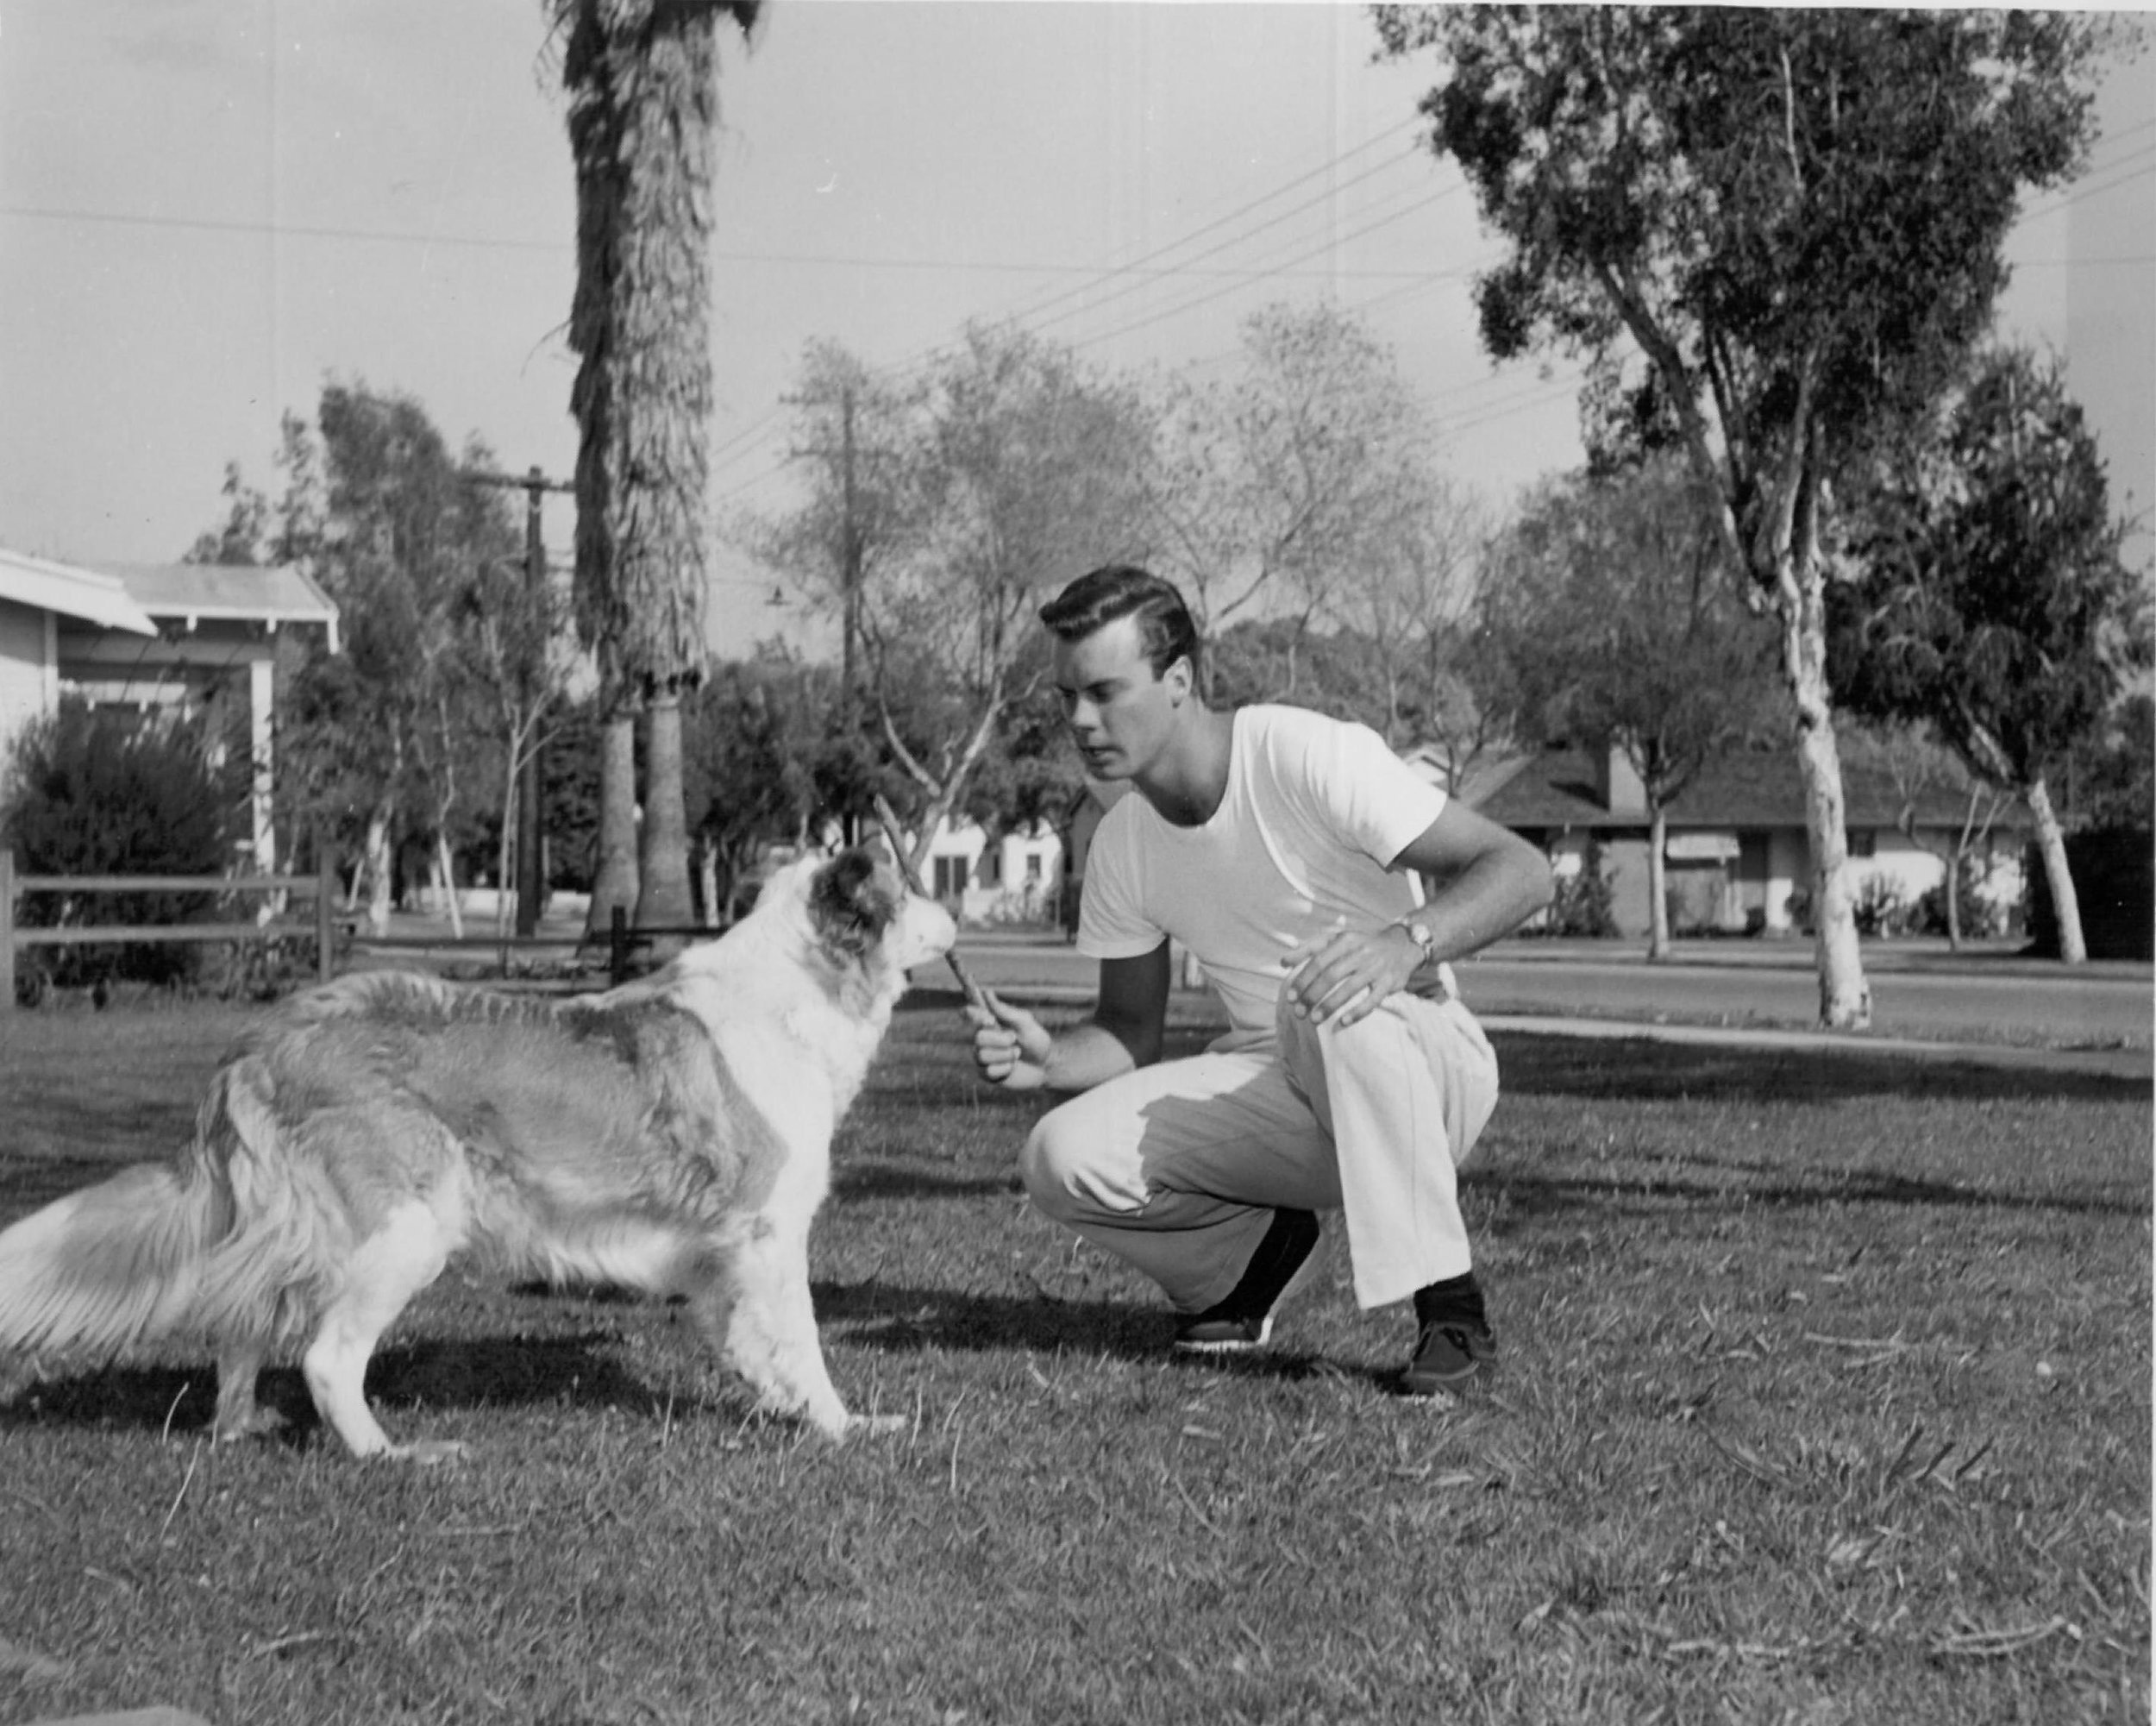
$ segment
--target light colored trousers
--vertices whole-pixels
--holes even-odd
[[[1313,1026],[1294,1014],[1283,994],[1274,1038],[1238,1047],[1230,1039],[1196,1057],[1144,1067],[1071,1098],[1040,1120],[1023,1152],[1020,1171],[1032,1200],[1045,1214],[1119,1255],[1161,1284],[1178,1311],[1199,1312],[1225,1298],[1240,1277],[1277,1208],[1344,1210],[1357,1303],[1366,1309],[1404,1299],[1424,1285],[1466,1272],[1472,1262],[1455,1181],[1489,1116],[1497,1095],[1497,1062],[1478,1024],[1458,1000],[1396,994],[1353,1026]]]

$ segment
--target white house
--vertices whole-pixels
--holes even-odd
[[[976,923],[1053,920],[1058,912],[1063,842],[1052,826],[1040,822],[993,836],[976,822],[940,823],[930,849],[925,883],[937,899],[955,906],[961,921]]]
[[[1792,934],[1811,876],[1803,796],[1792,750],[1733,754],[1713,763],[1670,806],[1664,854],[1673,923],[1680,929]],[[1592,846],[1612,887],[1612,910],[1620,933],[1639,934],[1647,927],[1647,819],[1644,788],[1622,753],[1557,749],[1513,759],[1477,777],[1464,796],[1479,812],[1542,844],[1560,876],[1576,874]],[[1908,907],[1940,884],[1965,813],[1960,799],[1943,790],[1928,790],[1916,800],[1912,824],[1921,844],[1899,831],[1902,797],[1882,773],[1845,763],[1843,777],[1852,893]],[[2012,812],[2000,819],[1983,851],[1983,897],[2002,912],[2021,903],[2023,817]]]
[[[197,565],[69,564],[0,549],[0,752],[7,750],[27,721],[54,710],[63,692],[77,693],[94,704],[153,708],[244,701],[254,772],[254,850],[258,868],[273,873],[273,688],[277,633],[286,628],[323,628],[332,652],[337,651],[339,610],[299,568]]]

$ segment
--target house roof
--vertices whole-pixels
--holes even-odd
[[[239,619],[270,623],[318,623],[334,628],[339,617],[338,607],[302,569],[292,566],[260,567],[203,564],[99,563],[91,567],[122,582],[129,596],[152,618]]]
[[[1644,813],[1608,811],[1597,793],[1595,757],[1583,750],[1559,749],[1518,758],[1512,769],[1468,798],[1480,813],[1514,828],[1637,829],[1646,825]],[[1734,753],[1708,766],[1669,807],[1666,819],[1672,828],[1752,829],[1805,825],[1805,800],[1800,771],[1792,749]],[[1891,828],[1896,822],[1903,800],[1890,774],[1860,764],[1844,762],[1845,825],[1854,828]],[[1945,787],[1928,787],[1915,800],[1915,819],[1921,826],[1959,825],[1966,814],[1965,796]],[[2002,825],[2019,826],[2018,816],[2002,815]]]
[[[149,636],[158,633],[155,624],[122,581],[110,573],[77,567],[0,549],[0,597],[36,609],[87,622],[98,627]]]

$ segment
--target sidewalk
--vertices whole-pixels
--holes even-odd
[[[2156,1058],[2140,1037],[2125,1047],[2093,1041],[2082,1046],[1961,1036],[1828,1032],[1806,1026],[1793,1014],[1775,1024],[1721,1022],[1703,993],[1694,1012],[1675,1006],[1615,1001],[1592,1014],[1578,1010],[1579,995],[1544,1013],[1514,1004],[1508,1011],[1476,1007],[1484,1027],[1506,1034],[1608,1039],[1645,1039],[1701,1045],[1972,1064],[1999,1070],[2083,1073],[2147,1082],[2156,1073]],[[1739,944],[1687,943],[1669,964],[1649,967],[1637,944],[1513,940],[1498,944],[1461,968],[1462,986],[1476,999],[1475,965],[1489,961],[1540,970],[1539,961],[1670,985],[1689,969],[1727,978],[1732,970],[1776,971],[1808,981],[1813,971],[1808,944],[1774,944],[1758,955],[1711,951]],[[1017,1002],[1084,1007],[1095,999],[1094,968],[1057,938],[967,930],[960,951],[983,982]],[[2054,962],[2021,959],[2009,953],[1949,953],[1941,940],[1934,951],[1905,951],[1900,966],[1876,964],[1872,948],[1865,955],[1871,972],[2004,981],[2022,976],[2051,983],[2082,979],[2110,990],[2147,986],[2151,967],[2113,963],[2067,970]],[[1201,992],[1178,996],[1194,1002],[1205,998]],[[1698,948],[1710,949],[1709,957],[1694,959]]]
[[[2021,976],[2147,982],[2156,993],[2156,965],[2146,960],[2094,960],[2068,970],[2054,959],[2025,957],[2021,939],[1966,941],[1957,954],[1942,936],[1865,939],[1861,946],[1863,965],[1870,974],[1925,974],[1997,979]],[[1808,937],[1673,939],[1667,967],[1766,970],[1811,974],[1816,970],[1814,946]],[[1608,938],[1512,937],[1494,943],[1470,959],[1645,967],[1648,963],[1644,938]],[[1031,949],[1070,951],[1069,942],[1053,932],[968,927],[961,935],[966,951],[1021,951]]]

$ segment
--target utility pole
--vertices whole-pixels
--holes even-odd
[[[855,396],[850,380],[842,386],[842,481],[843,518],[842,549],[842,672],[841,707],[843,731],[850,737],[856,724],[855,706],[857,613],[863,562],[863,537],[858,520],[856,491]]]
[[[518,767],[514,933],[524,938],[536,934],[540,906],[544,894],[543,845],[542,815],[543,744],[536,731],[530,746]],[[573,493],[573,482],[548,480],[535,464],[523,478],[467,469],[467,476],[480,484],[523,489],[526,493],[526,579],[534,595],[543,592],[548,577],[542,528],[542,504],[545,493]]]

